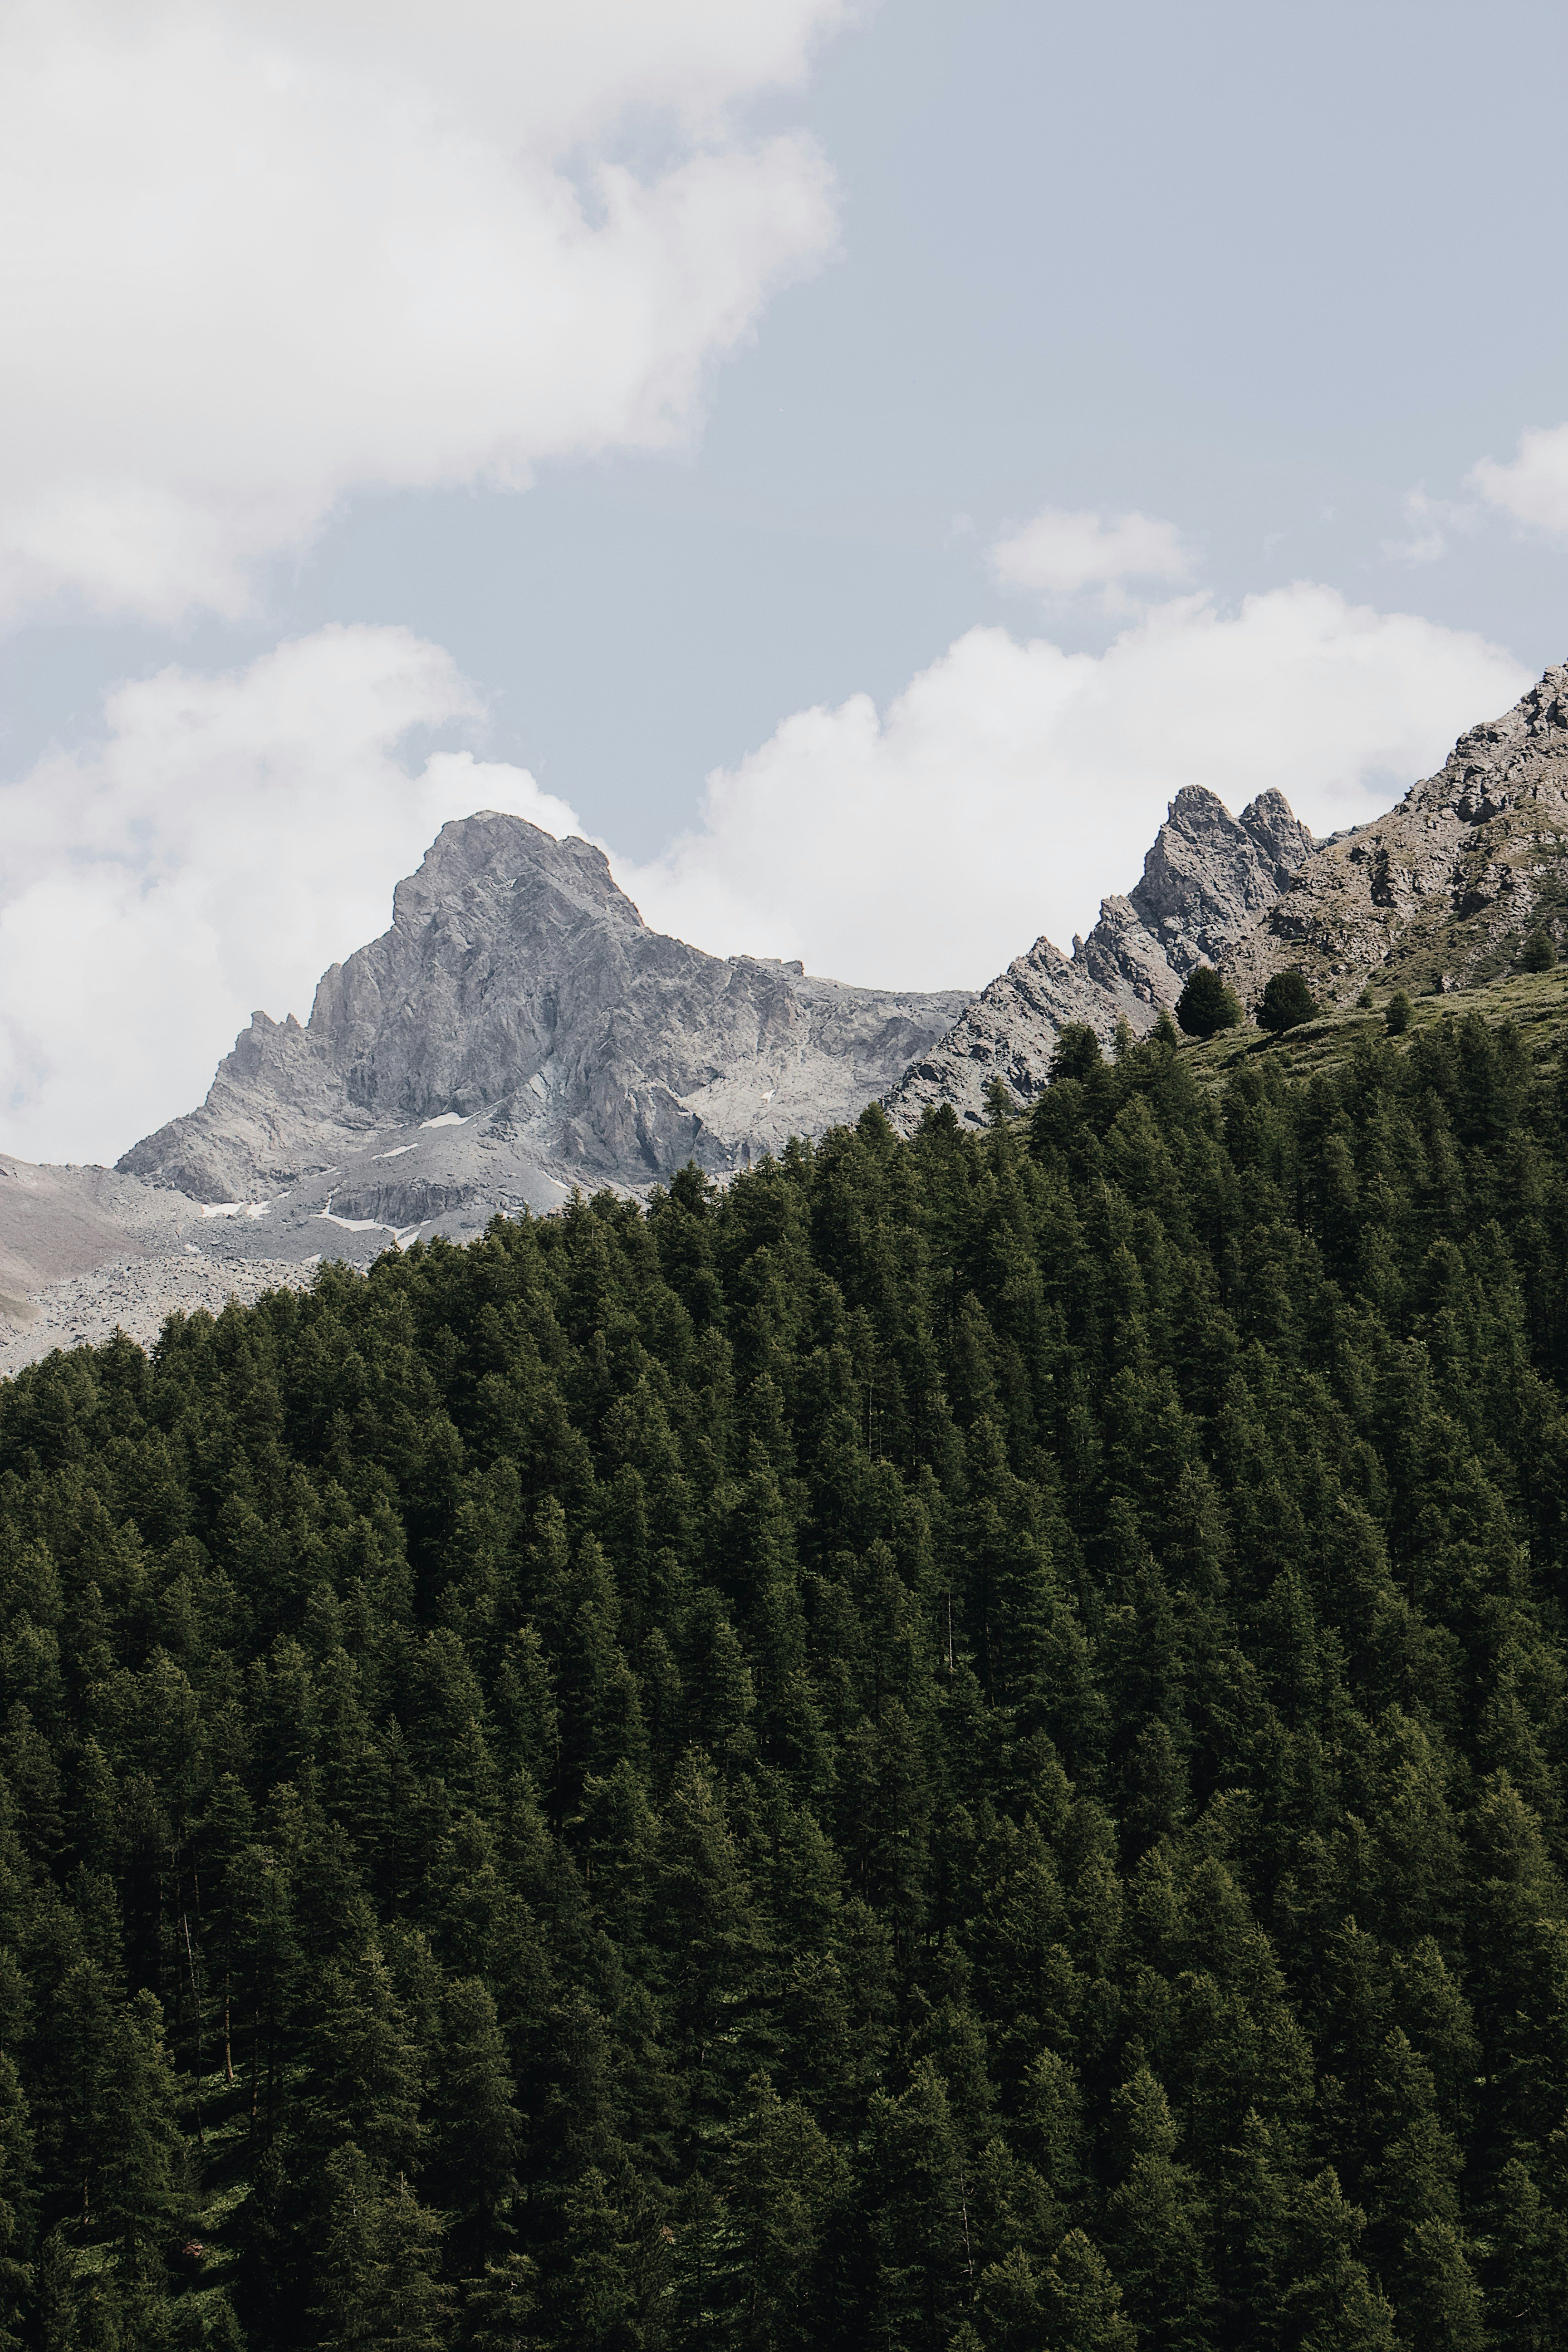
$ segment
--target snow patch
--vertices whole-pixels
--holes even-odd
[[[452,1112],[448,1112],[420,1122],[421,1128],[426,1129],[458,1126],[468,1123],[468,1117]]]
[[[390,1160],[419,1148],[416,1142],[394,1149],[372,1157],[376,1161]],[[427,1122],[432,1125],[437,1122]]]
[[[269,1202],[263,1201],[250,1202],[239,1202],[203,1204],[202,1213],[204,1218],[245,1216],[253,1221],[266,1214]]]

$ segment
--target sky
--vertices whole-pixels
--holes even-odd
[[[1547,5],[1319,0],[1311,10],[1170,0],[7,0],[0,14],[0,1147],[31,1159],[107,1160],[197,1100],[252,1009],[306,1016],[318,974],[386,925],[392,891],[445,820],[489,805],[600,841],[647,919],[715,951],[783,954],[853,982],[977,988],[1044,930],[1064,947],[1127,887],[1175,790],[1206,783],[1234,809],[1273,785],[1321,832],[1377,814],[1568,648],[1568,319],[1555,287],[1565,207],[1559,131],[1568,25]]]

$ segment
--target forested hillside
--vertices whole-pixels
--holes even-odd
[[[171,1325],[151,1363],[127,1343],[47,1360],[0,1391],[4,1828],[0,1842],[0,2340],[44,2347],[886,2347],[886,2352],[1462,2352],[1561,2346],[1568,2301],[1568,1093],[1475,1017],[1422,1027],[1406,1051],[1365,1035],[1338,1072],[1297,1084],[1265,1053],[1209,1093],[1167,1036],[1093,1063],[1085,1039],[1026,1121],[967,1133],[945,1112],[900,1144],[878,1112],[715,1191],[690,1169],[647,1210],[607,1195],[260,1303]]]

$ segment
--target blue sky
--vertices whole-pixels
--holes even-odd
[[[1568,32],[1546,6],[1043,5],[893,0],[853,16],[826,0],[662,0],[637,12],[598,0],[600,47],[555,41],[544,6],[216,8],[227,49],[173,0],[121,13],[59,0],[33,26],[74,22],[90,85],[68,122],[32,98],[4,234],[31,328],[9,394],[10,633],[0,643],[1,961],[11,1149],[107,1154],[194,1097],[252,1002],[304,1013],[313,974],[384,921],[386,893],[465,789],[605,840],[648,914],[721,951],[798,952],[845,977],[978,985],[1038,931],[1088,928],[1100,891],[1128,887],[1172,789],[1205,780],[1231,802],[1279,782],[1321,827],[1373,813],[1568,645],[1560,112]],[[169,1007],[159,1050],[113,1050],[89,1116],[74,1108],[110,968]],[[156,117],[146,140],[86,151],[96,48],[103,97],[142,74]],[[85,978],[63,1005],[49,960],[70,955]],[[247,190],[229,184],[225,141],[249,157]],[[621,236],[616,187],[647,199]],[[563,190],[584,216],[558,236]]]

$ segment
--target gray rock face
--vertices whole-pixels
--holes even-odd
[[[1249,1003],[1275,971],[1299,965],[1316,992],[1331,1001],[1349,1002],[1370,978],[1382,986],[1438,991],[1488,980],[1507,967],[1528,931],[1539,921],[1568,941],[1568,665],[1551,667],[1510,711],[1462,735],[1441,771],[1414,786],[1386,815],[1331,841],[1292,876],[1286,890],[1229,949],[1226,967]]]
[[[999,1076],[1016,1098],[1026,1102],[1044,1087],[1058,1034],[1069,1023],[1087,1024],[1107,1043],[1123,1018],[1136,1034],[1147,1034],[1200,962],[1218,965],[1235,940],[1272,904],[1313,848],[1312,837],[1278,791],[1265,791],[1234,820],[1212,792],[1189,786],[1178,793],[1146,857],[1142,877],[1130,895],[1104,898],[1094,931],[1067,957],[1045,936],[994,980],[932,1050],[920,1058],[884,1100],[897,1126],[910,1129],[927,1107],[945,1102],[973,1123],[983,1119],[985,1087]]]
[[[787,1140],[857,1115],[949,1027],[965,1001],[962,992],[883,992],[808,977],[799,965],[748,957],[720,959],[650,929],[615,883],[602,853],[581,840],[559,841],[517,818],[487,813],[445,826],[416,875],[397,886],[391,929],[322,977],[308,1026],[256,1016],[219,1070],[204,1107],[135,1145],[120,1169],[209,1202],[273,1195],[349,1160],[365,1163],[371,1143],[436,1121],[483,1124],[485,1167],[442,1171],[443,1213],[454,1211],[476,1184],[496,1195],[538,1176],[645,1184],[693,1159],[715,1174],[731,1171]],[[401,1165],[403,1144],[356,1208],[373,1210],[381,1223],[412,1224],[433,1213],[429,1173]]]

